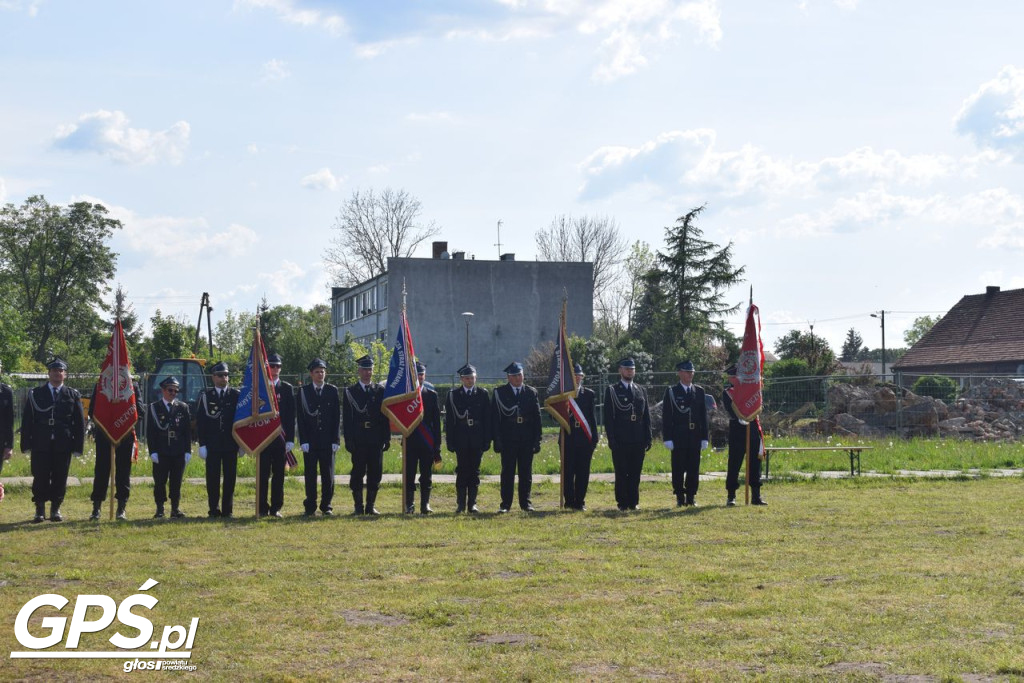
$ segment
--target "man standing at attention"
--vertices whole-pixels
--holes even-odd
[[[153,466],[155,513],[154,518],[163,518],[168,485],[173,518],[182,518],[186,515],[180,509],[181,487],[185,468],[191,457],[192,440],[190,411],[187,403],[177,400],[180,384],[173,375],[161,381],[162,399],[151,402],[147,411],[147,443]]]
[[[599,439],[595,415],[595,392],[583,386],[584,374],[581,365],[577,363],[573,365],[578,388],[575,400],[579,407],[590,434],[583,427],[577,420],[575,415],[571,415],[568,421],[571,429],[565,434],[565,472],[566,480],[563,488],[566,508],[585,510],[585,499],[588,488],[592,456]]]
[[[14,441],[14,397],[12,387],[0,381],[0,471],[2,471],[4,462],[12,457]],[[2,364],[0,364],[0,372],[2,372]]]
[[[280,511],[283,506],[284,480],[287,457],[294,447],[296,412],[295,396],[293,386],[289,383],[280,380],[283,359],[277,352],[268,355],[268,375],[276,393],[281,422],[282,436],[267,446],[260,454],[260,514],[264,516],[269,515],[276,518],[282,518]],[[268,506],[268,483],[270,490],[270,497]]]
[[[317,508],[317,473],[319,468],[321,486],[320,509],[324,517],[333,515],[332,501],[334,489],[335,455],[340,445],[341,409],[339,393],[336,386],[326,383],[326,364],[322,359],[316,358],[308,364],[311,382],[300,388],[297,401],[299,405],[297,412],[300,446],[303,453],[306,497],[304,501],[304,516],[313,516]]]
[[[607,387],[604,400],[604,414],[605,432],[612,455],[615,478],[615,495],[619,511],[639,509],[639,483],[646,451],[650,449],[652,442],[652,432],[648,402],[645,390],[634,382],[635,372],[635,362],[633,358],[624,358],[619,363],[620,381]]]
[[[456,453],[457,464],[456,469],[457,513],[466,512],[467,506],[471,513],[478,513],[477,498],[480,480],[479,473],[483,453],[489,449],[491,440],[490,414],[491,410],[489,397],[486,389],[476,387],[476,369],[468,364],[459,369],[461,386],[449,392],[446,403],[445,426],[447,451]]]
[[[211,368],[214,387],[203,391],[198,400],[196,416],[200,458],[206,462],[206,483],[209,506],[208,516],[231,518],[233,514],[233,497],[236,479],[239,446],[235,441],[232,433],[234,417],[239,395],[238,389],[229,387],[229,370],[226,363],[220,362]],[[222,498],[220,482],[222,470],[224,478]]]
[[[695,496],[698,490],[701,452],[707,448],[709,440],[709,426],[704,388],[692,383],[695,369],[692,361],[686,360],[676,365],[679,383],[667,389],[662,403],[663,419],[663,437],[665,446],[671,451],[672,483],[678,506],[689,505],[696,506]]]
[[[415,431],[409,436],[406,446],[406,466],[409,472],[406,498],[407,504],[405,512],[410,515],[414,512],[415,484],[415,475],[418,468],[421,495],[420,510],[421,514],[429,514],[433,512],[429,504],[432,481],[432,468],[434,463],[441,460],[440,450],[441,446],[440,407],[438,395],[433,385],[425,380],[426,366],[419,361],[415,361],[418,380],[421,386],[421,395],[424,409],[422,421]]]
[[[84,448],[85,424],[80,392],[64,385],[68,367],[62,359],[56,358],[47,364],[48,382],[31,390],[24,406],[20,436],[22,452],[31,453],[32,489],[35,512],[34,523],[45,521],[45,501],[51,502],[51,521],[58,522],[63,521],[60,508],[66,493],[67,479],[72,455],[80,456]]]
[[[507,384],[496,388],[493,393],[491,418],[494,438],[494,451],[501,455],[500,493],[501,497],[499,513],[508,513],[512,503],[516,472],[518,468],[519,481],[518,493],[521,510],[534,511],[530,497],[532,486],[532,470],[533,456],[540,451],[541,434],[540,411],[537,389],[524,384],[523,366],[518,362],[513,362],[503,370],[507,376]]]
[[[346,450],[351,454],[352,462],[350,482],[354,503],[354,514],[379,515],[375,503],[383,472],[383,454],[390,446],[390,424],[388,419],[381,411],[384,387],[372,382],[374,361],[368,354],[356,360],[359,378],[353,385],[345,388],[343,399],[342,424]],[[363,495],[364,476],[366,483],[366,499],[364,508]]]

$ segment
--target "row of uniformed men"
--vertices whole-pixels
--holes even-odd
[[[355,513],[376,515],[375,501],[383,472],[383,452],[390,447],[390,425],[381,411],[383,388],[373,381],[373,360],[367,355],[357,361],[359,380],[342,391],[326,381],[326,363],[316,358],[308,366],[311,382],[297,390],[279,378],[283,358],[271,353],[268,363],[282,418],[283,434],[260,454],[260,514],[281,517],[285,466],[292,457],[297,422],[305,473],[305,515],[332,515],[335,460],[341,437],[353,460],[350,481]],[[517,471],[519,507],[531,512],[532,458],[541,448],[540,406],[537,391],[524,383],[522,364],[515,362],[504,368],[509,381],[492,392],[477,386],[475,368],[468,364],[459,370],[461,386],[448,393],[443,437],[448,451],[456,453],[457,512],[478,512],[479,469],[483,453],[491,448],[502,457],[499,513],[511,510]],[[83,452],[84,429],[79,392],[63,386],[68,366],[57,358],[48,365],[49,381],[29,393],[22,425],[22,451],[32,451],[34,522],[45,520],[44,502],[51,501],[51,519],[59,522],[71,455]],[[635,362],[627,357],[619,363],[620,380],[606,387],[604,425],[615,472],[615,497],[619,510],[638,509],[640,472],[653,440],[646,390],[634,382]],[[692,383],[695,367],[686,360],[676,366],[680,382],[666,390],[663,405],[663,437],[672,459],[672,483],[677,505],[696,505],[701,452],[708,447],[709,431],[704,389]],[[205,460],[210,517],[232,517],[238,448],[230,434],[239,390],[229,387],[229,367],[220,362],[211,369],[215,386],[200,395],[196,418],[200,457]],[[153,462],[155,517],[163,517],[169,484],[172,517],[184,517],[180,507],[182,477],[192,450],[190,407],[176,398],[180,384],[173,376],[161,382],[162,400],[151,403],[146,411],[148,448]],[[571,508],[584,510],[592,455],[598,441],[594,392],[583,386],[584,374],[578,364],[574,367],[579,386],[576,401],[588,430],[573,416],[566,439],[565,504]],[[420,472],[421,513],[430,513],[431,467],[439,459],[442,438],[439,395],[425,379],[425,366],[417,361],[417,373],[423,386],[424,420],[406,445],[408,468]],[[734,413],[728,392],[722,397],[731,418],[726,503],[734,506],[747,429]],[[125,439],[116,449],[115,478],[118,518],[123,520],[130,489],[130,465],[138,450],[133,439]],[[111,460],[97,456],[92,499],[94,520],[106,495]],[[0,442],[8,459],[13,447],[13,406],[8,420],[0,423]],[[751,457],[753,502],[761,505],[759,460]],[[6,415],[11,391],[0,386],[0,420]],[[110,444],[102,430],[96,429],[97,453],[109,452]],[[410,475],[406,512],[414,512],[415,477]],[[760,450],[759,430],[754,428],[751,452]],[[317,505],[318,471],[321,494]]]

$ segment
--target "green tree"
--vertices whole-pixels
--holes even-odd
[[[790,412],[809,402],[820,403],[824,401],[824,391],[823,382],[813,371],[805,358],[793,357],[772,363],[765,368],[765,381],[763,394],[766,407],[772,411],[783,412]]]
[[[905,332],[903,337],[905,342],[908,346],[912,346],[918,342],[935,324],[941,320],[942,315],[932,316],[926,315],[915,318],[910,327]]]
[[[775,342],[775,350],[780,360],[801,359],[807,363],[809,373],[813,375],[826,375],[831,373],[835,370],[837,363],[834,353],[825,339],[810,332],[802,332],[798,330],[792,330]]]
[[[4,297],[0,297],[0,362],[2,366],[3,372],[15,372],[28,370],[28,364],[30,359],[31,345],[25,334],[25,317],[15,305]]]
[[[914,383],[912,389],[913,393],[922,396],[926,396],[944,401],[951,402],[956,398],[957,392],[957,385],[956,381],[949,377],[940,375],[929,375],[918,378]]]
[[[238,356],[243,355],[247,358],[250,345],[253,337],[252,330],[255,320],[254,314],[243,311],[235,314],[232,309],[227,309],[222,319],[216,324],[214,334],[214,343],[222,355]]]
[[[150,320],[152,333],[142,346],[137,358],[132,357],[137,372],[146,372],[155,370],[157,361],[170,358],[186,358],[191,356],[191,350],[194,339],[194,332],[189,322],[182,316],[176,317],[164,316],[158,308]]]
[[[284,305],[267,308],[260,317],[263,333],[264,345],[269,353],[278,352],[283,358],[282,373],[305,375],[309,361],[318,357],[325,361],[330,375],[337,377],[343,373],[352,373],[355,364],[350,364],[349,354],[345,344],[334,344],[330,317],[330,308],[325,304],[319,304],[308,310],[292,305]]]
[[[845,362],[849,362],[856,361],[864,345],[862,336],[853,328],[849,328],[841,352],[840,359]]]
[[[116,256],[108,244],[115,230],[121,228],[121,222],[107,217],[107,209],[101,205],[79,202],[66,207],[51,205],[41,196],[31,196],[19,207],[9,203],[0,210],[0,285],[25,317],[26,336],[33,341],[32,356],[38,361],[45,361],[54,339],[64,332],[65,347],[70,347],[72,338],[81,334],[92,335],[100,322],[96,311],[104,309],[103,296],[110,290],[107,284],[115,272]]]

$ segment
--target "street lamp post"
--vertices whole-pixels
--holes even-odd
[[[464,317],[466,327],[465,348],[465,364],[469,364],[470,352],[470,339],[469,334],[470,322],[474,314],[468,311],[462,313],[463,319]]]
[[[881,329],[881,336],[882,344],[881,348],[882,352],[882,379],[885,380],[886,372],[886,358],[885,335],[885,311],[883,310],[878,313],[871,313],[871,317],[880,319]]]

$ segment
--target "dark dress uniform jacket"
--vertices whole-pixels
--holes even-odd
[[[666,390],[662,406],[663,420],[663,439],[672,441],[677,448],[681,448],[686,444],[693,444],[705,440],[710,440],[706,406],[705,391],[702,387],[692,384],[689,392],[685,391],[682,385],[678,383]]]
[[[380,385],[372,383],[364,390],[358,381],[345,389],[345,394],[343,398],[342,425],[346,450],[350,452],[358,448],[385,449],[390,443],[390,424],[388,419],[381,411],[384,389]]]
[[[578,392],[575,400],[591,430],[591,435],[589,439],[571,412],[568,421],[571,429],[566,436],[566,447],[578,451],[587,450],[592,453],[596,447],[599,437],[595,415],[595,403],[596,395],[594,391],[583,386]]]
[[[80,392],[65,385],[61,389],[55,405],[49,382],[31,390],[23,412],[21,432],[21,451],[28,452],[34,448],[61,453],[82,453],[84,448],[85,434],[85,423]]]
[[[645,390],[635,382],[627,389],[620,380],[606,388],[605,397],[605,431],[609,446],[613,449],[621,445],[641,445],[646,449],[652,444],[652,432],[648,402]]]
[[[514,388],[509,384],[495,388],[492,413],[494,450],[500,453],[504,447],[520,449],[528,448],[534,453],[539,452],[541,439],[541,417],[537,390],[523,383],[517,397],[514,393]]]
[[[275,387],[284,439],[285,443],[293,443],[295,439],[296,403],[294,389],[292,385],[280,379]]]
[[[232,432],[235,413],[240,392],[236,388],[228,387],[223,390],[223,396],[218,398],[218,392],[216,388],[207,389],[201,394],[196,407],[196,414],[198,441],[200,446],[206,446],[209,451],[226,452],[236,452],[239,448],[233,437]]]
[[[14,408],[13,410],[14,401],[13,390],[9,385],[0,383],[0,458],[3,458],[3,451],[7,449],[13,449],[14,443]]]
[[[313,383],[309,383],[301,387],[298,392],[296,408],[299,438],[300,443],[308,443],[311,451],[330,450],[331,444],[340,444],[341,414],[340,398],[337,386],[325,383],[322,388],[322,395],[317,397]]]
[[[437,458],[440,454],[442,439],[439,397],[432,384],[424,383],[421,393],[424,409],[424,414],[421,424],[409,437],[407,449],[420,453],[429,453]],[[430,445],[421,433],[421,428],[426,429],[433,441]]]
[[[164,456],[182,456],[186,453],[191,451],[192,442],[191,435],[191,419],[188,404],[182,401],[175,399],[171,405],[169,413],[162,398],[149,404],[146,427],[147,435],[147,446],[150,453],[158,453],[162,463]]]
[[[492,437],[490,418],[491,410],[489,394],[485,389],[475,386],[472,396],[468,394],[464,387],[460,386],[448,394],[445,422],[446,442],[447,449],[451,452],[472,450],[485,451],[489,449]]]

